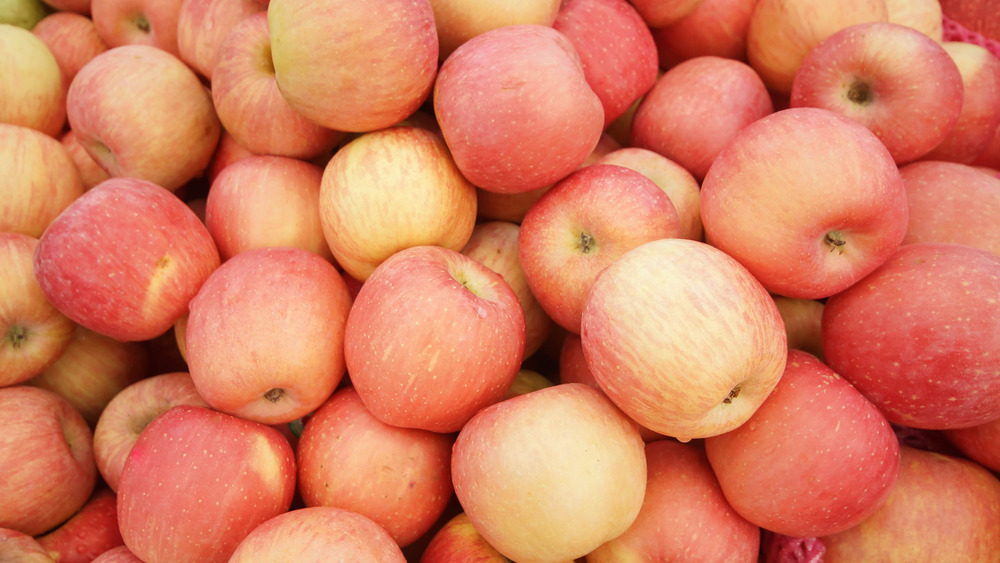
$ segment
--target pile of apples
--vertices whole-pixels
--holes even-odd
[[[999,561],[1000,557],[1000,45],[1000,12],[984,0],[46,0],[1,0],[0,22],[0,561],[195,562],[349,561],[353,562],[912,561]]]

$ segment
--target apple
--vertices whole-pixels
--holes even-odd
[[[442,60],[446,59],[457,47],[476,36],[496,28],[514,25],[532,24],[544,26],[552,26],[558,15],[561,5],[560,0],[538,0],[530,2],[510,2],[503,0],[481,0],[473,4],[469,3],[464,0],[430,0],[439,42],[439,55]]]
[[[59,139],[68,152],[71,159],[75,165],[80,179],[83,191],[85,191],[110,178],[110,176],[85,149],[78,140],[75,131],[68,129]]]
[[[971,164],[975,166],[988,168],[995,175],[1000,175],[1000,127],[998,127],[997,132],[993,139],[987,147]]]
[[[254,153],[241,146],[231,134],[223,128],[220,135],[220,139],[209,165],[204,175],[210,185],[222,170],[230,164],[244,158],[254,156]]]
[[[200,75],[211,81],[220,53],[220,47],[229,31],[248,16],[261,12],[266,12],[267,4],[266,0],[181,0],[177,20],[177,46],[179,58],[187,64]]]
[[[292,108],[307,119],[333,130],[356,132],[372,131],[390,126],[408,117],[422,105],[433,87],[438,63],[438,40],[430,0],[378,0],[362,3],[345,0],[318,2],[307,0],[271,0],[267,10],[273,65],[278,87]]]
[[[21,563],[52,563],[54,560],[45,548],[41,546],[34,537],[14,529],[0,527],[0,555],[7,561]]]
[[[943,41],[942,3],[938,0],[885,0],[888,11],[888,22],[907,26],[919,31],[939,43]]]
[[[200,394],[215,409],[265,424],[279,424],[293,421],[311,412],[327,400],[342,380],[345,370],[343,343],[345,326],[351,301],[346,284],[334,266],[314,253],[299,248],[278,247],[247,250],[230,258],[211,275],[190,303],[184,341],[191,377]]]
[[[650,29],[657,47],[660,68],[668,69],[685,60],[701,56],[716,56],[746,62],[746,39],[750,18],[757,0],[702,0],[692,12],[670,25]]]
[[[683,166],[654,151],[637,147],[623,147],[608,153],[599,159],[596,164],[618,165],[638,171],[649,178],[667,194],[678,215],[681,227],[679,238],[698,240],[703,239],[703,231],[700,214],[700,186],[698,180]]]
[[[873,515],[853,528],[820,538],[826,549],[824,561],[831,563],[854,561],[946,561],[987,561],[996,557],[1000,543],[1000,483],[996,476],[977,464],[968,460],[905,446],[900,446],[901,461],[899,476],[886,501]]]
[[[201,173],[207,166],[218,142],[220,127],[210,94],[193,71],[175,56],[161,49],[145,45],[127,45],[111,49],[92,58],[79,72],[70,85],[66,100],[69,123],[83,147],[111,175],[149,180],[173,192]]]
[[[518,242],[520,234],[520,226],[514,223],[503,221],[487,221],[476,224],[468,241],[461,251],[465,255],[472,258],[500,274],[516,295],[524,313],[525,323],[525,342],[524,357],[528,358],[539,350],[551,331],[553,324],[552,320],[541,306],[529,287],[518,253]]]
[[[220,43],[211,75],[211,95],[222,126],[242,146],[254,153],[309,159],[331,150],[343,134],[308,120],[293,109],[280,91],[275,78],[266,12],[261,11],[246,17],[233,25]],[[243,5],[251,4],[251,0],[240,0]],[[186,5],[192,3],[205,0],[187,0]]]
[[[723,148],[746,126],[772,113],[774,108],[766,87],[754,70],[744,62],[713,56],[701,56],[681,62],[661,75],[639,104],[633,117],[630,134],[631,146],[652,150],[681,165],[700,181]]]
[[[671,25],[688,16],[702,4],[703,0],[630,0],[649,27],[659,28]]]
[[[66,90],[68,82],[64,78],[57,59],[45,42],[27,29],[6,23],[0,23],[0,73],[4,78],[0,85],[0,97],[4,102],[0,109],[0,124],[17,125],[34,129],[53,137],[61,132],[66,122]]]
[[[995,322],[1000,314],[1000,255],[960,244],[927,242],[903,245],[880,267],[853,286],[827,300],[822,317],[822,343],[826,362],[880,408],[891,422],[909,427],[939,430],[978,425],[1000,417],[1000,360],[993,351],[1000,347],[1000,326]]]
[[[517,374],[514,381],[506,394],[505,398],[510,398],[555,385],[555,382],[538,372],[530,369],[520,369]]]
[[[452,452],[452,474],[456,495],[473,526],[495,550],[514,561],[566,561],[581,557],[621,534],[634,522],[642,504],[646,480],[646,460],[638,428],[600,392],[584,384],[559,384],[509,399],[480,410],[459,432]]]
[[[755,278],[733,258],[708,244],[686,239],[662,239],[642,244],[622,255],[599,275],[587,295],[583,311],[581,336],[586,362],[601,388],[619,408],[638,423],[664,435],[687,441],[730,431],[748,420],[771,392],[785,368],[787,341],[781,318],[772,298]]]
[[[320,193],[320,218],[325,238],[336,260],[350,276],[364,282],[379,264],[397,251],[413,246],[434,245],[458,251],[465,245],[471,235],[476,219],[476,189],[460,172],[441,137],[430,131],[416,126],[400,126],[361,135],[338,150],[324,169]]]
[[[92,563],[145,563],[132,553],[126,546],[122,545],[106,551],[92,560]]]
[[[926,160],[912,163],[900,168],[906,190],[909,209],[909,222],[903,244],[922,242],[945,242],[965,244],[1000,255],[1000,233],[990,227],[1000,221],[1000,176],[988,173],[972,166],[946,161],[932,161]]]
[[[963,79],[956,63],[941,44],[913,28],[888,22],[876,22],[849,26],[825,38],[807,54],[793,81],[790,100],[791,107],[817,107],[837,112],[864,124],[885,144],[897,164],[905,164],[926,155],[946,138],[957,124],[963,107]]]
[[[668,196],[650,179],[638,171],[617,165],[596,164],[575,171],[559,182],[529,209],[521,225],[517,244],[519,257],[528,286],[540,305],[553,321],[572,333],[580,333],[580,321],[587,293],[597,275],[606,267],[627,251],[647,241],[678,237],[680,233],[679,217]]]
[[[48,301],[35,278],[33,267],[33,256],[38,244],[37,239],[20,233],[0,231],[0,262],[5,266],[0,272],[0,376],[0,387],[18,384],[29,380],[39,374],[58,360],[72,341],[75,324]]]
[[[276,516],[258,526],[240,543],[230,559],[229,563],[248,563],[260,561],[370,561],[384,563],[405,563],[406,559],[389,534],[375,522],[357,513],[333,507],[307,507],[293,510]]]
[[[252,156],[233,163],[222,170],[212,183],[205,204],[205,223],[215,242],[223,261],[239,253],[250,249],[281,246],[300,248],[332,261],[333,256],[324,236],[320,218],[320,192],[323,169],[316,165],[294,158],[278,156]]]
[[[774,294],[773,298],[783,321],[786,331],[789,348],[804,351],[823,361],[821,323],[825,304],[821,300],[797,298],[790,298]]]
[[[525,318],[517,296],[500,274],[459,252],[436,246],[418,246],[399,251],[380,264],[361,287],[348,316],[344,338],[346,365],[353,385],[370,413],[385,424],[445,433],[458,431],[477,411],[504,398],[520,367],[525,343]]]
[[[90,16],[92,0],[44,0],[44,3],[48,5],[53,10],[62,12],[65,11],[75,12],[84,15]]]
[[[118,491],[122,470],[129,454],[143,429],[154,419],[174,406],[187,405],[207,407],[208,403],[199,395],[188,372],[169,372],[156,374],[138,381],[128,386],[113,397],[101,414],[93,432],[93,450],[96,464],[102,478],[113,491]]]
[[[157,417],[143,430],[128,457],[122,473],[117,496],[118,521],[124,543],[136,556],[147,562],[226,562],[243,539],[260,524],[290,509],[295,488],[295,454],[285,438],[271,427],[198,406],[176,406]]]
[[[1000,127],[1000,99],[995,95],[1000,88],[1000,59],[985,48],[977,44],[955,41],[947,41],[941,44],[958,66],[964,87],[961,110],[958,121],[941,143],[925,155],[926,159],[971,163],[988,148]]]
[[[982,0],[939,0],[943,15],[972,31],[979,33],[985,37],[1000,41],[1000,22],[996,16],[995,6],[991,2]]]
[[[0,5],[0,24],[10,24],[30,31],[39,21],[48,15],[51,11],[48,5],[40,0],[4,0]]]
[[[647,481],[643,505],[636,519],[626,532],[586,555],[586,563],[615,563],[623,561],[674,561],[687,559],[693,561],[721,561],[757,563],[762,530],[738,514],[728,503],[703,449],[697,446],[663,438],[646,444]]]
[[[174,56],[179,56],[178,43],[178,23],[181,6],[184,0],[90,0],[90,14],[99,34],[107,45],[114,47],[129,45],[143,45],[157,48]]]
[[[634,6],[625,0],[568,0],[563,2],[558,15],[552,27],[566,36],[573,45],[580,58],[586,80],[602,103],[605,128],[624,113],[629,107],[652,87],[657,78],[658,68],[657,48],[649,28]]]
[[[116,504],[117,496],[112,490],[103,487],[96,490],[80,510],[64,523],[54,530],[37,538],[40,545],[59,563],[89,563],[100,554],[123,544],[118,525]]]
[[[866,126],[830,110],[815,108],[790,108],[767,116],[743,128],[713,163],[702,184],[701,214],[707,242],[740,261],[770,292],[795,298],[824,298],[849,287],[877,267],[895,251],[905,235],[908,212],[905,189],[897,166],[885,145]]]
[[[400,547],[410,545],[430,529],[444,511],[453,493],[450,471],[451,449],[455,435],[391,426],[376,419],[365,407],[355,389],[347,387],[338,391],[310,416],[301,435],[297,451],[298,489],[306,506],[328,506],[349,510],[367,517],[383,528]]]
[[[888,10],[884,0],[847,0],[832,3],[819,0],[758,0],[751,15],[746,37],[748,62],[757,71],[768,88],[778,94],[789,95],[794,77],[806,55],[824,39],[843,28],[860,23],[888,21]]]
[[[91,330],[121,341],[148,340],[166,332],[187,309],[188,302],[219,264],[219,256],[209,233],[195,214],[174,194],[153,183],[133,178],[112,178],[93,188],[75,201],[51,223],[39,241],[34,258],[35,276],[48,300],[69,318]]]
[[[488,191],[515,193],[538,189],[558,181],[580,166],[596,146],[602,134],[604,119],[602,102],[587,83],[580,57],[568,37],[552,28],[538,25],[515,25],[490,30],[462,44],[441,66],[433,90],[433,106],[444,138],[460,171],[474,185]]]
[[[0,528],[9,528],[34,536],[50,531],[69,518],[85,504],[95,487],[97,473],[92,446],[92,433],[80,414],[62,397],[44,389],[20,385],[0,388],[0,466],[0,496],[4,501],[0,506]]]
[[[97,32],[95,24],[89,17],[75,12],[63,11],[50,14],[41,20],[31,30],[34,35],[42,40],[49,48],[63,73],[66,88],[83,65],[95,56],[105,51],[109,48]]]
[[[465,512],[461,512],[447,521],[432,537],[419,558],[419,563],[508,563],[509,559],[503,556],[480,535]]]

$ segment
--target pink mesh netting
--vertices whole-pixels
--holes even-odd
[[[968,29],[959,23],[944,15],[943,20],[943,41],[958,41],[975,44],[984,47],[996,56],[1000,57],[1000,42],[987,38],[976,32]]]

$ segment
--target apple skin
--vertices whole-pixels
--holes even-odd
[[[179,56],[178,43],[178,21],[183,0],[90,0],[90,16],[104,42],[112,48],[127,45],[143,45],[157,48],[174,56]]]
[[[538,302],[528,285],[518,253],[518,242],[520,234],[520,225],[505,221],[483,221],[475,226],[469,240],[460,252],[472,258],[500,274],[517,296],[525,317],[525,344],[524,357],[528,358],[540,349],[552,330],[553,322]]]
[[[377,0],[361,4],[349,1],[313,2],[309,0],[271,0],[267,10],[275,75],[279,88],[292,108],[306,118],[330,129],[351,132],[373,131],[393,125],[415,112],[425,101],[433,86],[438,64],[438,40],[430,0]]]
[[[439,43],[439,55],[442,60],[446,59],[457,47],[476,36],[493,29],[512,25],[533,24],[545,26],[552,26],[558,15],[561,5],[560,0],[539,0],[531,2],[509,2],[505,0],[481,0],[472,5],[464,0],[431,0]]]
[[[294,158],[278,156],[252,156],[233,163],[222,170],[211,184],[205,207],[205,223],[215,242],[223,262],[245,250],[269,247],[294,247],[312,252],[329,261],[333,261],[333,255],[325,239],[320,218],[320,193],[323,171],[319,166]]]
[[[851,25],[825,38],[807,54],[793,81],[790,98],[790,107],[819,107],[840,113],[865,125],[886,145],[898,165],[913,161],[927,154],[944,140],[958,123],[963,104],[964,85],[958,66],[941,44],[913,28],[886,22]],[[911,64],[916,60],[922,61],[919,65]]]
[[[39,544],[36,538],[14,529],[0,527],[0,555],[4,556],[4,560],[13,563],[52,563],[55,562],[46,549]]]
[[[352,511],[367,517],[384,528],[400,547],[411,545],[431,528],[444,511],[453,493],[450,471],[451,453],[454,435],[390,426],[373,417],[353,388],[347,387],[338,391],[309,417],[301,436],[297,450],[298,489],[306,506],[330,506]]]
[[[241,146],[254,153],[310,159],[332,149],[344,135],[307,119],[295,111],[282,94],[275,79],[266,12],[259,11],[234,24],[219,45],[217,58],[211,77],[211,93],[221,124]],[[240,0],[244,4],[250,4],[252,0]]]
[[[37,239],[27,235],[11,232],[0,232],[0,263],[5,264],[0,274],[0,381],[0,388],[30,380],[57,361],[71,343],[76,324],[64,315],[48,301],[35,278],[33,268],[33,256],[38,244]]]
[[[631,146],[652,150],[683,166],[701,181],[718,154],[744,127],[772,113],[774,108],[766,87],[754,70],[744,62],[713,56],[701,56],[681,62],[661,75],[639,104],[633,117],[630,136]]]
[[[509,563],[510,560],[503,556],[480,535],[466,513],[461,512],[450,519],[435,533],[420,556],[419,563]]]
[[[400,549],[385,530],[368,518],[350,511],[332,507],[308,507],[293,510],[276,516],[257,527],[239,544],[229,563],[249,563],[261,561],[375,561],[382,563],[405,563],[405,559]]]
[[[747,58],[749,63],[759,74],[769,89],[780,95],[790,94],[795,75],[808,52],[824,39],[842,28],[861,23],[888,21],[888,11],[884,0],[848,0],[832,3],[815,0],[758,0],[751,15],[747,31]]]
[[[824,561],[831,563],[854,561],[875,561],[902,562],[919,560],[930,561],[996,561],[1000,542],[1000,480],[981,466],[965,459],[917,449],[905,445],[900,447],[901,461],[899,476],[886,501],[872,516],[851,529],[820,538],[826,549]]]
[[[626,561],[722,561],[756,563],[760,545],[760,528],[735,512],[726,499],[703,449],[699,446],[663,439],[646,444],[647,482],[643,505],[635,521],[625,533],[597,548],[586,556],[586,563],[616,563]]]
[[[191,376],[200,394],[215,409],[265,424],[287,423],[306,415],[328,399],[345,374],[343,343],[346,320],[351,306],[351,299],[345,282],[334,266],[314,253],[296,248],[280,247],[247,250],[229,259],[211,275],[190,303],[185,333],[185,348]]]
[[[783,321],[786,331],[789,348],[805,351],[823,361],[821,329],[824,302],[819,300],[791,298],[775,295],[773,298]]]
[[[45,42],[27,29],[5,23],[0,25],[0,75],[5,76],[0,86],[0,97],[4,102],[0,109],[0,124],[9,124],[31,128],[53,137],[61,132],[66,122],[66,90],[68,83],[64,77],[56,58]]]
[[[99,417],[111,399],[127,386],[149,375],[149,352],[140,342],[122,342],[76,325],[68,346],[53,363],[26,383],[47,389],[65,397],[83,417],[93,430]]]
[[[585,301],[581,335],[586,361],[600,386],[616,405],[635,421],[659,433],[685,441],[726,432],[744,423],[770,394],[784,370],[787,348],[786,334],[776,304],[756,279],[732,257],[704,243],[682,239],[663,239],[643,244],[625,253],[598,276]],[[725,345],[720,345],[719,335],[727,335]]]
[[[4,430],[0,438],[0,473],[5,477],[0,483],[0,497],[5,501],[0,506],[0,528],[10,528],[34,536],[50,531],[76,513],[87,501],[95,488],[97,473],[92,446],[92,433],[80,414],[62,397],[49,391],[28,386],[0,387],[0,425]]]
[[[63,11],[49,14],[31,29],[32,33],[46,43],[63,73],[66,88],[82,66],[95,56],[105,51],[109,48],[100,37],[92,20],[87,16],[73,12]]]
[[[1000,99],[995,95],[1000,89],[1000,59],[982,46],[965,42],[947,41],[941,44],[957,65],[963,82],[964,94],[958,121],[941,142],[924,156],[929,160],[943,160],[969,164],[988,148],[1000,126]]]
[[[122,473],[117,496],[118,521],[124,544],[137,556],[147,562],[226,562],[242,540],[258,525],[289,510],[294,495],[296,469],[293,449],[277,429],[198,406],[175,406],[157,417],[143,430],[129,455]]]
[[[832,111],[818,108],[792,108],[773,113],[745,127],[720,153],[702,183],[701,214],[707,242],[737,259],[772,293],[799,298],[824,298],[845,289],[875,269],[898,248],[906,232],[908,213],[905,189],[897,166],[883,143],[863,125]]]
[[[96,490],[80,510],[64,523],[54,530],[37,538],[40,545],[47,550],[54,559],[61,563],[89,563],[100,554],[123,544],[117,521],[117,495],[105,486]]]
[[[658,28],[671,25],[688,16],[702,4],[703,0],[630,0],[648,26],[652,28]]]
[[[491,405],[478,412],[459,432],[452,453],[452,474],[456,495],[476,530],[503,555],[518,562],[566,561],[582,557],[610,539],[619,536],[633,523],[641,507],[646,485],[646,463],[642,440],[636,425],[598,391],[586,385],[569,383],[552,386]]]
[[[155,184],[134,178],[112,178],[86,192],[52,222],[39,241],[34,258],[35,276],[48,300],[69,318],[91,330],[121,341],[148,340],[166,332],[187,309],[188,302],[219,264],[219,256],[209,233],[196,215],[176,195]]]
[[[917,30],[939,43],[943,41],[942,3],[938,0],[885,0],[888,11],[888,22],[907,26]]]
[[[558,182],[529,209],[521,224],[518,240],[518,254],[528,286],[538,302],[553,321],[574,334],[580,332],[580,321],[587,293],[597,275],[606,267],[627,251],[647,241],[678,237],[680,233],[679,217],[666,193],[641,172],[615,165],[596,164],[579,169]]]
[[[213,155],[221,129],[210,94],[194,72],[175,56],[161,49],[146,45],[127,45],[110,49],[92,58],[78,73],[69,87],[66,100],[68,121],[82,146],[110,175],[146,179],[174,192],[204,171]]]
[[[1000,417],[1000,359],[992,352],[1000,347],[1000,327],[996,323],[1000,310],[996,297],[1000,289],[1000,256],[972,247],[951,243],[915,243],[904,245],[875,271],[850,288],[826,300],[821,329],[824,354],[827,363],[881,409],[892,423],[910,427],[937,430],[978,425]]]
[[[945,161],[934,161],[924,160],[901,166],[900,171],[906,188],[909,207],[909,222],[903,244],[922,242],[946,242],[963,244],[975,247],[1000,255],[1000,232],[991,227],[1000,221],[1000,176],[988,173],[972,166]]]
[[[716,56],[746,62],[746,37],[750,19],[756,0],[702,0],[690,14],[670,25],[651,29],[658,53],[659,64],[662,69],[669,69],[683,61],[700,56]]]
[[[503,399],[520,369],[525,342],[524,314],[516,295],[499,273],[458,252],[434,246],[420,246],[401,250],[382,263],[361,287],[348,316],[344,339],[345,359],[352,383],[369,411],[378,419],[390,425],[447,433],[458,431],[480,409]]]
[[[84,192],[111,177],[86,150],[78,140],[75,131],[68,129],[59,139],[68,152],[71,159],[76,166]]]
[[[238,143],[231,133],[223,129],[220,136],[219,142],[214,152],[209,165],[204,174],[210,185],[217,177],[222,170],[230,164],[244,158],[254,156],[254,154]]]
[[[268,2],[261,0],[181,0],[177,20],[177,45],[179,58],[199,74],[211,81],[220,53],[220,47],[229,31],[247,17],[260,12],[266,12]]]
[[[984,151],[971,163],[973,166],[984,167],[988,169],[987,172],[991,172],[996,176],[1000,177],[1000,127],[998,127],[997,132],[993,139]]]
[[[1000,425],[1000,418],[974,426],[945,430],[943,433],[948,442],[957,448],[958,452],[995,473],[1000,473]]]
[[[650,30],[634,6],[625,0],[568,0],[563,3],[552,27],[567,37],[573,45],[580,58],[586,80],[603,104],[605,128],[624,113],[631,104],[648,92],[657,79],[658,69],[657,49]]]
[[[21,233],[38,238],[57,215],[83,194],[84,190],[81,178],[67,149],[54,138],[31,128],[0,123],[0,165],[6,170],[0,183],[0,231]]]
[[[208,407],[208,403],[199,395],[188,372],[169,372],[156,374],[131,384],[112,398],[99,417],[93,433],[93,450],[98,471],[111,490],[117,491],[123,469],[129,453],[138,439],[141,432],[151,421],[174,406],[185,405]]]
[[[480,189],[505,193],[516,193],[538,189],[558,181],[580,166],[596,146],[602,135],[604,116],[601,100],[588,85],[580,58],[569,39],[551,27],[535,25],[514,25],[491,30],[475,37],[458,48],[441,65],[433,90],[433,106],[444,138],[461,173]]]
[[[122,545],[104,552],[91,561],[94,563],[145,563],[132,553],[126,546]]]

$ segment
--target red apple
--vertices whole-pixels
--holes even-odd
[[[720,561],[757,563],[760,543],[760,528],[740,516],[728,503],[703,449],[699,447],[666,439],[646,443],[647,481],[643,505],[634,523],[620,536],[605,543],[586,556],[586,563],[616,563],[624,561]]]
[[[41,546],[34,537],[14,529],[0,527],[0,557],[12,563],[51,563],[55,561],[45,548]]]
[[[601,101],[587,83],[580,58],[569,39],[553,28],[537,25],[514,25],[491,30],[475,37],[462,45],[441,65],[434,87],[433,105],[445,140],[462,174],[478,187],[491,191],[514,193],[538,189],[556,182],[580,166],[596,146],[602,134],[604,117]]]
[[[196,215],[176,196],[158,185],[134,178],[113,178],[89,190],[54,220],[39,241],[34,258],[35,275],[48,300],[69,318],[98,333],[123,341],[148,340],[166,332],[187,309],[188,302],[219,264],[219,256],[210,235]]]
[[[799,298],[823,298],[846,289],[881,264],[897,249],[905,234],[908,210],[904,185],[892,156],[875,134],[861,124],[832,111],[816,108],[793,108],[774,113],[747,126],[721,151],[702,183],[701,213],[707,241],[739,261],[772,293]]]
[[[384,528],[400,547],[410,545],[428,531],[442,514],[452,495],[450,464],[453,435],[390,426],[373,417],[353,388],[347,387],[337,392],[310,416],[302,433],[297,451],[298,487],[306,506],[328,506],[349,510],[367,517]]]
[[[1000,483],[996,476],[969,460],[901,446],[901,462],[898,479],[885,503],[870,517],[851,529],[821,538],[826,550],[824,561],[830,563],[861,561],[987,561],[995,558],[1000,549]]]
[[[913,28],[886,22],[852,25],[827,37],[808,53],[794,79],[790,101],[791,107],[818,107],[837,112],[865,125],[886,145],[898,165],[919,159],[940,144],[957,124],[963,105],[963,81],[957,65],[941,44]]]
[[[525,340],[524,314],[515,293],[497,272],[458,252],[434,246],[419,246],[399,251],[381,264],[362,286],[348,316],[344,340],[346,363],[351,380],[366,407],[378,419],[390,425],[447,433],[458,431],[479,409],[503,399],[517,374],[523,355]]]
[[[508,563],[509,559],[503,556],[480,535],[465,512],[461,512],[450,519],[435,533],[420,556],[419,563]]]
[[[395,124],[415,112],[424,102],[433,87],[438,63],[438,40],[430,0],[378,0],[362,3],[345,0],[314,2],[307,0],[271,0],[267,10],[273,62],[278,86],[292,108],[306,118],[330,129],[355,132],[372,131]]]
[[[630,0],[649,27],[656,28],[668,26],[688,16],[702,4],[703,0]]]
[[[756,0],[703,0],[691,13],[672,24],[651,29],[658,53],[659,67],[668,69],[685,60],[701,56],[717,56],[746,62],[746,37],[750,19]]]
[[[1000,473],[1000,422],[1000,418],[974,426],[945,430],[944,434],[949,443],[955,446],[965,456],[996,473]]]
[[[418,245],[434,245],[458,251],[465,245],[471,235],[476,217],[475,188],[460,172],[442,139],[436,134],[420,127],[400,126],[361,135],[337,151],[324,169],[320,194],[320,216],[325,237],[337,261],[350,276],[363,282],[380,263],[399,250]]]
[[[101,413],[93,433],[93,447],[96,464],[101,476],[112,490],[117,492],[123,467],[130,452],[143,429],[154,419],[174,406],[182,405],[209,406],[199,394],[187,372],[169,372],[151,376],[131,384],[116,395]]]
[[[200,394],[214,409],[266,424],[278,424],[290,422],[308,414],[327,400],[341,381],[345,371],[343,344],[345,325],[351,302],[345,282],[335,267],[317,255],[302,249],[282,247],[247,250],[229,259],[211,275],[191,302],[185,333],[185,348],[191,376]]]
[[[250,249],[280,246],[302,248],[332,261],[333,256],[324,236],[320,218],[320,191],[323,169],[313,164],[297,159],[278,156],[252,156],[233,163],[222,170],[212,183],[205,205],[205,223],[217,246],[222,260],[226,260],[239,253]]]
[[[634,522],[642,505],[646,479],[646,460],[638,428],[601,393],[584,384],[557,385],[508,399],[479,411],[460,431],[453,450],[452,473],[456,495],[476,530],[503,555],[515,561],[566,561],[585,556],[600,545],[622,534]]]
[[[276,82],[266,12],[258,12],[244,18],[232,26],[219,45],[217,58],[211,77],[211,93],[221,124],[240,145],[254,153],[309,159],[331,150],[344,134],[313,122],[296,112],[284,97]],[[241,4],[250,5],[254,0],[239,0]]]
[[[177,45],[179,57],[200,75],[212,81],[213,73],[220,56],[220,47],[229,31],[244,19],[253,14],[266,11],[268,3],[264,0],[181,0],[177,20]]]
[[[788,340],[788,348],[802,350],[822,360],[822,336],[821,329],[824,301],[810,299],[792,298],[777,296],[772,296],[784,323]]]
[[[997,13],[993,4],[987,0],[940,0],[941,9],[944,15],[959,23],[968,29],[979,33],[988,38],[1000,41],[1000,21],[997,17]]]
[[[704,243],[683,239],[666,239],[645,243],[625,253],[600,274],[587,295],[583,313],[581,334],[586,362],[602,389],[630,418],[654,431],[685,441],[726,432],[744,423],[772,391],[784,368],[787,345],[784,327],[773,300],[755,278],[733,258]]]
[[[34,536],[50,531],[69,518],[85,504],[95,487],[97,474],[92,446],[92,433],[82,417],[67,400],[47,390],[26,386],[0,387],[0,444],[0,488],[0,528],[9,528]]]
[[[276,430],[268,426],[197,406],[176,406],[157,417],[143,430],[129,455],[122,473],[117,496],[118,521],[124,543],[136,555],[149,563],[161,561],[210,563],[227,561],[243,539],[258,525],[289,510],[295,489],[295,455],[286,439]]]
[[[939,0],[885,0],[888,11],[888,22],[908,26],[921,32],[937,42],[941,42],[943,37],[942,5]]]
[[[219,142],[204,175],[210,184],[211,184],[222,170],[230,164],[239,160],[251,156],[255,154],[241,146],[229,132],[223,129],[221,133]]]
[[[111,549],[101,554],[91,561],[93,563],[145,563],[133,554],[125,545]]]
[[[98,32],[106,44],[112,47],[128,45],[143,45],[155,47],[178,57],[178,23],[180,11],[183,0],[90,0],[90,13]]]
[[[107,487],[97,489],[79,511],[56,529],[38,538],[39,542],[58,563],[89,563],[100,554],[123,544],[118,525],[116,504],[118,496]]]
[[[66,88],[82,66],[95,56],[107,50],[108,46],[101,38],[94,23],[88,16],[68,11],[50,13],[30,30],[47,45],[63,73]]]
[[[203,86],[194,72],[175,56],[161,49],[145,45],[128,45],[111,49],[92,58],[79,72],[70,85],[66,100],[69,123],[82,146],[110,175],[144,179],[158,184],[171,191],[176,190],[202,172],[208,165],[219,139],[220,127],[209,91]]]
[[[826,362],[876,404],[893,423],[916,428],[945,429],[977,425],[1000,417],[1000,360],[994,352],[1000,345],[1000,326],[996,321],[1000,312],[1000,256],[958,243],[928,243],[905,244],[880,267],[853,286],[827,300],[822,319],[822,343]]]
[[[0,123],[0,167],[5,171],[0,182],[0,231],[21,233],[38,238],[54,218],[84,193],[84,187],[71,155],[56,139],[31,128]]]
[[[971,163],[973,166],[984,167],[995,176],[1000,176],[1000,127],[998,127],[997,132],[993,139],[986,149]]]
[[[310,507],[293,510],[276,516],[254,529],[239,545],[230,559],[230,563],[248,563],[262,561],[369,561],[383,563],[405,563],[406,559],[389,534],[370,519],[350,511],[332,507]]]
[[[59,139],[68,152],[79,173],[83,189],[85,191],[110,178],[110,176],[90,154],[86,150],[77,138],[75,131],[69,129]]]
[[[588,291],[599,273],[628,250],[648,241],[680,237],[679,217],[668,196],[651,180],[640,172],[616,165],[596,164],[578,170],[560,181],[529,209],[521,225],[518,240],[518,254],[528,286],[546,313],[559,325],[573,333],[580,333],[580,320]]]
[[[538,0],[530,2],[511,2],[504,0],[480,0],[474,3],[470,3],[464,0],[431,0],[439,43],[440,59],[445,59],[459,46],[474,37],[492,29],[514,25],[531,24],[551,26],[556,19],[561,5],[560,0]]]
[[[721,151],[744,127],[775,111],[767,89],[755,71],[747,64],[736,60],[711,56],[701,56],[681,62],[664,73],[640,102],[633,117],[630,136],[632,146],[652,150],[679,164],[700,180],[704,178],[710,166]]]
[[[21,383],[34,377],[57,361],[71,343],[75,324],[52,305],[45,296],[35,278],[33,270],[33,255],[38,243],[37,239],[24,234],[0,231],[0,262],[5,266],[0,272],[0,357],[0,387]]]
[[[0,73],[4,78],[0,85],[0,97],[3,101],[0,111],[0,124],[18,125],[36,130],[53,137],[60,133],[66,122],[66,90],[68,82],[64,77],[56,58],[46,43],[27,29],[5,23],[0,23]]]

